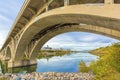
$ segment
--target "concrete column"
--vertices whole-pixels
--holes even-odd
[[[46,13],[49,9],[49,6],[46,7]]]
[[[104,3],[107,4],[114,4],[114,0],[104,0]]]
[[[69,4],[69,0],[64,0],[64,6],[68,6]]]

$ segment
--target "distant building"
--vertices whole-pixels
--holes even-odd
[[[47,47],[43,47],[43,50],[52,50],[52,48],[47,45]]]

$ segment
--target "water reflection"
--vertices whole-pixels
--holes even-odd
[[[73,53],[75,54],[65,55],[61,57],[56,57],[56,56],[51,58],[48,60],[44,58],[39,60],[38,61],[37,67],[36,71],[39,72],[47,72],[49,71],[52,72],[50,71],[54,72],[52,71],[57,72],[78,72],[79,71],[78,66],[79,63],[82,59],[88,66],[90,62],[94,60],[97,60],[98,57],[89,53]]]
[[[1,68],[1,73],[20,73],[25,71],[28,72],[32,72],[36,71],[37,65],[34,65],[23,67],[9,68],[7,68],[7,62],[6,61],[2,62],[0,60]]]
[[[27,73],[32,72],[36,71],[37,65],[30,65],[32,66],[21,67],[13,68],[9,68],[8,71],[10,73],[18,73],[29,72]]]
[[[7,69],[7,65],[6,62],[1,62],[1,64],[2,72],[4,73],[8,72],[13,73],[17,73],[25,71],[28,72],[35,72],[33,71],[40,72],[77,72],[79,71],[78,66],[79,62],[82,60],[88,65],[89,65],[91,61],[99,59],[98,58],[98,57],[89,53],[72,53],[68,55],[59,56],[55,56],[50,58],[42,58],[37,60],[37,65],[28,66],[24,67],[17,68]]]

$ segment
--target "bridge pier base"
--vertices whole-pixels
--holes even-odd
[[[8,60],[8,68],[21,67],[23,67],[33,65],[37,64],[37,60],[24,60],[14,61],[10,60],[9,62]]]
[[[114,4],[114,0],[105,0],[105,4]]]

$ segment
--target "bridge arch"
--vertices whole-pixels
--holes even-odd
[[[27,25],[26,25],[25,29],[21,35],[20,39],[19,39],[17,47],[15,51],[14,59],[20,59],[20,60],[22,59],[18,56],[24,56],[23,50],[24,52],[26,47],[27,46],[34,37],[34,36],[40,32],[44,31],[43,30],[53,26],[56,26],[58,24],[62,25],[63,24],[79,24],[81,23],[89,25],[97,26],[101,26],[101,28],[107,28],[111,30],[111,29],[115,30],[116,33],[117,31],[116,37],[114,35],[114,39],[115,38],[117,37],[117,39],[119,38],[120,40],[120,35],[118,33],[120,29],[120,16],[118,16],[120,13],[120,11],[119,13],[115,6],[111,7],[113,8],[109,8],[109,6],[96,6],[98,7],[94,6],[90,6],[78,5],[74,5],[72,6],[65,7],[54,9],[52,10],[47,12],[40,15],[34,19]],[[106,14],[108,9],[110,10],[108,11],[112,11],[108,13],[112,13],[110,15]],[[107,30],[106,32],[101,32],[101,34],[103,33],[104,35],[107,34]],[[95,32],[93,33],[98,32],[100,31],[97,31],[93,30]],[[90,31],[91,33],[91,30],[87,30],[88,32]],[[113,36],[112,34],[108,34],[111,36]],[[104,13],[101,12],[105,11],[104,12]],[[114,13],[111,12],[116,12]],[[117,4],[116,6],[118,6]]]
[[[39,51],[46,42],[52,38],[60,34],[67,32],[72,32],[76,31],[87,32],[98,34],[111,37],[112,38],[120,39],[120,35],[118,38],[118,36],[116,36],[120,34],[120,32],[115,31],[114,30],[102,27],[89,25],[66,25],[64,26],[63,26],[56,28],[52,30],[50,30],[42,37],[38,39],[40,40],[37,40],[37,42],[32,49],[30,55],[29,54],[29,59],[36,59]],[[118,34],[113,34],[115,33],[114,32],[116,32]],[[104,32],[107,31],[108,31],[108,33]],[[109,32],[113,32],[113,33],[111,33]]]

